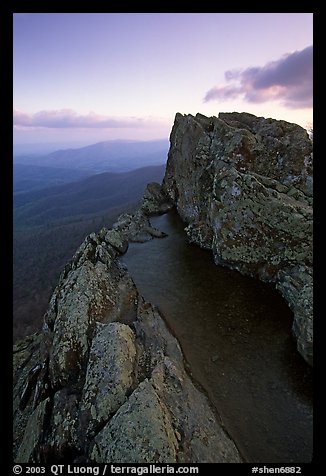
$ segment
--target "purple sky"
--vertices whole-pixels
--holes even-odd
[[[288,120],[305,126],[312,121],[312,55],[313,15],[309,13],[247,13],[229,14],[217,13],[143,14],[139,13],[105,14],[30,14],[16,13],[14,17],[14,138],[16,144],[38,142],[90,144],[101,140],[120,139],[137,139],[142,140],[168,137],[176,112],[196,114],[215,115],[222,111],[246,111],[254,114]]]

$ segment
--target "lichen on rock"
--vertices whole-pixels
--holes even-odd
[[[45,314],[42,334],[20,343],[15,349],[15,369],[14,458],[15,462],[76,462],[157,463],[223,460],[228,462],[242,461],[238,451],[211,410],[208,399],[197,390],[184,369],[183,354],[177,341],[168,330],[159,311],[143,299],[119,258],[127,249],[129,241],[144,241],[157,238],[164,238],[165,234],[151,226],[150,215],[162,213],[172,207],[159,184],[150,184],[139,208],[135,213],[122,215],[111,230],[104,228],[97,234],[93,233],[87,237],[63,271]],[[205,435],[211,435],[209,446]],[[172,369],[177,379],[166,369]],[[38,352],[30,354],[34,347]]]
[[[113,415],[126,400],[133,383],[134,375],[134,368],[136,364],[136,354],[135,335],[129,326],[116,322],[107,324],[97,323],[96,330],[90,350],[83,393],[80,407],[82,423],[85,425],[86,434],[92,435],[99,426]]]
[[[94,441],[94,447],[91,456],[96,462],[109,461],[113,463],[175,463],[176,459],[178,443],[173,428],[170,413],[155,391],[151,383],[146,378],[136,389],[125,404],[121,406],[116,414],[97,436]]]
[[[121,215],[110,231],[105,228],[88,236],[64,268],[45,315],[42,333],[29,337],[14,347],[14,460],[18,463],[98,462],[127,463],[166,463],[243,462],[242,457],[204,393],[198,389],[186,370],[181,346],[169,330],[159,310],[140,295],[128,271],[118,258],[127,251],[129,242],[142,242],[167,236],[151,225],[150,216],[167,212],[174,205],[185,222],[188,240],[212,251],[215,262],[274,283],[294,312],[293,330],[297,339],[299,351],[309,363],[312,359],[312,147],[303,129],[295,125],[245,114],[221,114],[219,118],[177,114],[171,137],[171,145],[163,187],[154,183],[148,185],[138,208],[134,213]]]
[[[312,283],[311,278],[312,262],[312,143],[306,131],[298,125],[243,113],[222,113],[217,117],[182,115],[177,113],[171,135],[171,143],[163,186],[186,225],[185,229],[190,242],[195,243],[203,248],[212,250],[216,264],[227,266],[265,281],[274,282],[294,312],[293,332],[297,339],[299,351],[308,363],[312,364]],[[296,270],[301,266],[300,279]]]

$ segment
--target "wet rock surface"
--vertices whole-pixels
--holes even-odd
[[[265,463],[299,463],[311,461],[313,445],[313,407],[312,388],[313,370],[297,352],[296,341],[291,332],[293,313],[285,301],[272,283],[266,283],[228,268],[215,265],[211,252],[188,243],[183,223],[175,211],[152,219],[153,225],[167,233],[168,237],[163,240],[153,240],[144,244],[132,243],[123,259],[139,291],[146,300],[157,305],[171,331],[178,339],[193,379],[200,384],[217,410],[229,434],[247,461]]]
[[[190,241],[206,249],[212,250],[216,264],[227,266],[269,282],[273,282],[288,302],[294,313],[293,331],[298,341],[298,349],[307,362],[312,364],[312,151],[312,144],[306,131],[295,124],[258,117],[244,113],[222,113],[218,118],[177,114],[170,138],[171,143],[165,177],[163,183],[165,191],[175,205],[179,214],[187,226],[186,230]]]
[[[222,427],[207,398],[194,385],[185,369],[182,352],[177,341],[168,330],[159,311],[142,298],[119,257],[125,252],[129,241],[143,241],[167,236],[150,225],[149,219],[142,207],[151,215],[171,207],[159,186],[151,185],[139,210],[133,215],[122,215],[112,230],[102,229],[99,233],[88,236],[63,271],[45,316],[42,333],[28,338],[15,346],[14,353],[15,387],[14,440],[14,461],[39,463],[56,462],[151,462],[238,462],[242,459],[235,445]]]

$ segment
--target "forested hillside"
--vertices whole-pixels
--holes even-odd
[[[161,165],[139,169],[123,174],[114,174],[106,173],[93,176],[81,181],[24,193],[14,194],[14,259],[13,263],[14,277],[13,287],[14,303],[14,341],[39,329],[52,291],[63,268],[87,234],[98,231],[103,227],[110,227],[122,212],[132,211],[141,197],[148,182],[162,180],[165,167]]]

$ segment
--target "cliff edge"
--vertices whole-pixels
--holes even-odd
[[[150,225],[149,216],[154,213],[163,213],[171,208],[159,184],[152,183],[147,186],[141,205],[136,213],[121,215],[112,230],[104,229],[87,237],[63,271],[44,318],[43,331],[20,342],[14,348],[14,461],[20,463],[56,463],[60,462],[83,463],[93,462],[140,463],[241,462],[241,457],[234,443],[227,434],[205,395],[194,385],[185,368],[183,355],[177,340],[171,335],[158,309],[143,299],[119,257],[127,251],[129,241],[145,241],[155,238],[164,238],[164,234]]]
[[[288,303],[294,314],[293,331],[297,341],[298,350],[307,362],[312,365],[313,355],[312,306],[312,196],[312,143],[306,131],[296,124],[259,117],[246,113],[222,113],[217,117],[182,115],[177,113],[170,138],[170,147],[165,177],[163,183],[165,191],[176,207],[179,214],[187,226],[186,230],[189,241],[212,251],[216,264],[230,267],[244,273],[275,284]]]
[[[177,114],[171,134],[171,143],[163,186],[153,183],[148,185],[136,213],[121,215],[113,227],[88,236],[65,267],[51,298],[44,320],[42,332],[28,337],[14,346],[14,461],[18,463],[99,462],[124,463],[164,463],[243,462],[242,457],[206,396],[191,379],[178,341],[171,333],[158,309],[141,296],[126,268],[118,258],[128,251],[129,242],[164,238],[165,234],[151,225],[150,216],[166,212],[174,206],[185,223],[189,241],[212,251],[216,263],[275,284],[294,312],[293,331],[297,339],[298,349],[307,362],[312,363],[312,144],[306,132],[299,126],[282,121],[260,118],[247,114],[232,113],[208,118],[199,114],[195,116]]]

